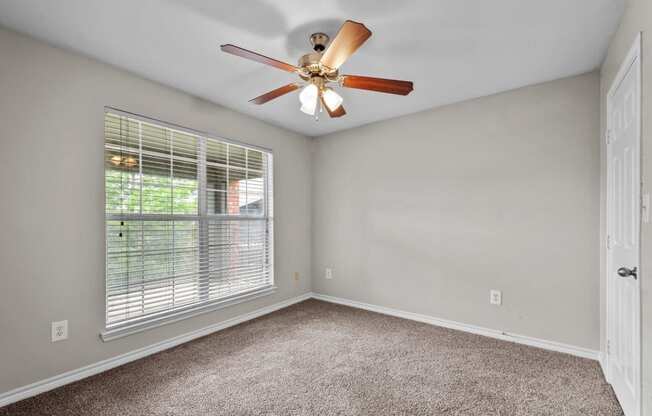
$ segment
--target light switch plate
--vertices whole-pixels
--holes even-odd
[[[325,278],[327,279],[331,279],[333,278],[332,269],[330,268],[326,268],[325,271]]]
[[[68,338],[68,321],[66,320],[60,321],[52,322],[51,333],[51,342],[55,342],[64,340]]]

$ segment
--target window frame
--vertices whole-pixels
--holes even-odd
[[[103,122],[109,113],[119,116],[196,136],[198,140],[197,154],[198,208],[196,214],[128,214],[135,220],[144,217],[160,216],[162,219],[174,221],[175,219],[190,220],[196,219],[201,230],[201,220],[217,219],[222,220],[263,220],[267,222],[266,229],[268,241],[269,284],[249,290],[222,297],[199,302],[131,319],[121,324],[110,325],[107,314],[109,305],[108,274],[108,243],[107,224],[115,215],[106,213],[106,188],[103,197],[104,217],[105,265],[104,282],[104,328],[100,333],[100,338],[105,342],[132,334],[192,317],[272,294],[276,291],[275,281],[274,240],[274,219],[273,215],[274,197],[274,182],[273,168],[274,154],[272,149],[235,140],[126,111],[108,106],[104,107]],[[208,140],[259,151],[268,157],[267,167],[262,170],[264,176],[264,195],[265,201],[262,215],[257,216],[245,215],[213,214],[208,214],[207,199],[208,187],[206,183],[207,169],[207,146]],[[106,166],[103,171],[104,187],[106,187]],[[103,149],[107,147],[103,138]],[[249,167],[245,167],[244,171],[248,172]],[[203,250],[200,242],[199,251]]]

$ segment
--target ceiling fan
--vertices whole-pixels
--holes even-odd
[[[364,24],[347,20],[341,27],[334,39],[329,43],[329,36],[323,33],[315,33],[311,35],[310,42],[313,46],[314,52],[304,55],[299,59],[298,66],[291,65],[236,46],[231,44],[221,45],[221,51],[268,65],[289,72],[296,73],[302,81],[291,83],[254,98],[250,102],[261,105],[281,96],[296,90],[302,88],[299,97],[301,104],[301,111],[318,119],[319,113],[325,107],[330,117],[340,117],[347,114],[342,105],[343,99],[329,84],[337,84],[342,87],[367,90],[400,95],[408,95],[413,89],[413,83],[409,81],[394,80],[353,75],[339,75],[339,67],[373,34]]]

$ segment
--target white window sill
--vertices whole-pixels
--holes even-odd
[[[186,309],[143,321],[105,330],[100,333],[100,337],[102,341],[107,342],[164,325],[168,324],[206,313],[221,309],[258,298],[272,294],[277,290],[276,286],[266,286],[255,290],[234,295],[230,297]]]

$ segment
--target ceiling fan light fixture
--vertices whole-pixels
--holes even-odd
[[[325,88],[322,94],[323,99],[325,104],[332,113],[334,111],[342,105],[343,98],[332,89],[330,88]]]
[[[301,111],[309,115],[315,115],[316,110],[317,106],[317,102],[319,95],[319,90],[317,86],[311,83],[304,88],[300,93],[299,97],[301,104]]]

